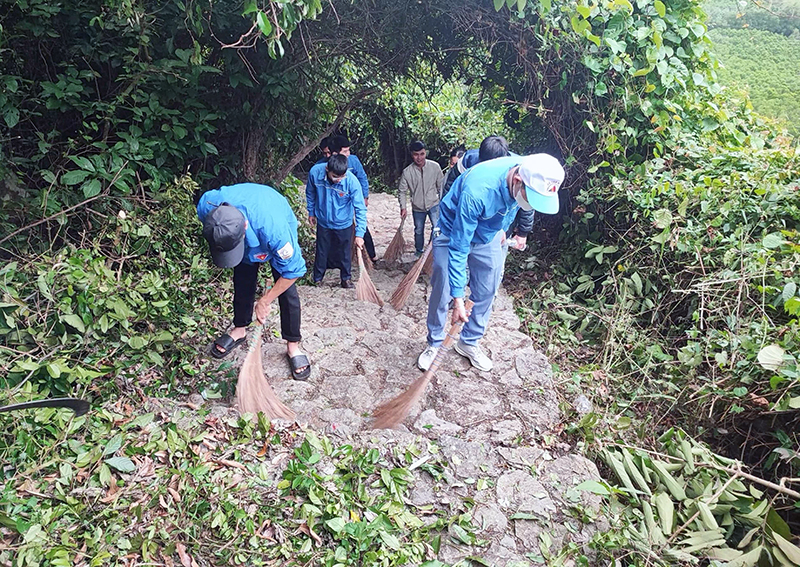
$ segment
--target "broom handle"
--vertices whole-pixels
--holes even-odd
[[[268,327],[269,323],[269,319],[267,319],[263,325],[259,324],[256,329],[251,339],[248,349],[247,354],[252,353],[255,349],[257,344],[260,344],[261,340],[264,330]],[[273,286],[268,286],[265,291],[266,294]]]
[[[363,251],[363,249],[357,246],[356,247],[356,252],[358,257],[359,275],[359,279],[361,278],[361,274],[364,270]]]
[[[453,343],[460,333],[464,323],[463,321],[459,321],[451,326],[442,344],[432,362],[427,372],[431,374],[435,373],[439,366],[445,352]],[[469,316],[474,303],[470,300],[465,301],[465,308],[468,317]]]

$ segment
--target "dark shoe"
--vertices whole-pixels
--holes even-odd
[[[215,358],[220,359],[226,357],[233,349],[246,341],[246,337],[234,341],[234,340],[227,332],[215,340],[211,348],[211,353]]]
[[[295,380],[304,381],[310,376],[311,370],[311,364],[306,354],[299,354],[290,358],[290,364],[292,371],[292,375]]]
[[[310,281],[308,285],[315,287],[320,287],[322,284],[322,280],[318,280],[320,281]]]
[[[351,280],[342,280],[341,283],[341,287],[345,289],[352,289],[355,287]]]

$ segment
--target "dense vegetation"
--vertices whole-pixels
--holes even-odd
[[[798,527],[796,502],[786,490],[769,492],[769,501],[741,483],[739,471],[704,472],[727,462],[690,438],[701,437],[736,459],[745,453],[762,477],[797,477],[800,388],[797,367],[800,158],[794,141],[777,136],[742,103],[729,100],[716,80],[716,62],[697,1],[615,0],[599,4],[529,0],[414,3],[376,0],[323,4],[317,0],[229,3],[3,0],[0,71],[0,304],[0,378],[9,401],[78,392],[105,409],[73,423],[48,409],[28,416],[0,416],[4,487],[0,499],[1,560],[17,565],[120,562],[129,554],[147,561],[188,553],[172,544],[177,529],[189,544],[188,552],[244,564],[267,552],[330,565],[358,565],[380,558],[388,566],[427,559],[432,530],[469,521],[455,517],[422,527],[402,505],[404,471],[415,449],[380,461],[393,477],[376,474],[374,453],[349,453],[317,438],[277,432],[268,424],[212,423],[227,446],[199,435],[197,425],[141,406],[151,396],[226,395],[234,373],[197,381],[205,367],[195,354],[223,311],[213,288],[228,285],[204,258],[190,199],[202,187],[231,180],[276,181],[299,209],[298,184],[290,174],[303,168],[321,137],[337,129],[350,131],[372,177],[391,185],[406,161],[405,143],[420,136],[439,154],[497,131],[507,132],[518,151],[547,150],[563,158],[569,170],[564,212],[515,269],[516,293],[530,333],[560,363],[566,396],[593,391],[596,410],[566,425],[589,454],[601,454],[617,487],[599,485],[616,528],[593,544],[601,554],[624,555],[632,565],[737,557],[741,564],[787,564]],[[247,446],[255,438],[269,451],[295,447],[283,483],[268,492],[255,478],[240,486],[230,463],[246,459],[251,472],[262,473]],[[600,450],[618,442],[658,450],[670,467],[664,475],[650,453]],[[647,486],[630,487],[614,456],[632,461]],[[147,496],[152,454],[157,456],[159,493]],[[334,472],[323,476],[311,469],[323,458],[332,459]],[[331,545],[312,552],[316,524]],[[344,514],[345,509],[369,509],[370,521]],[[730,488],[734,504],[720,504],[720,484]],[[276,490],[292,497],[290,509],[276,502]],[[364,493],[365,483],[382,487],[379,495]],[[264,532],[282,545],[264,547]],[[693,536],[674,544],[687,525]],[[219,489],[224,483],[238,486],[230,495]],[[250,506],[262,509],[254,524]]]

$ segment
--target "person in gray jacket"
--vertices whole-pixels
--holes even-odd
[[[427,159],[427,152],[425,144],[420,141],[414,141],[409,147],[412,156],[413,162],[403,170],[400,180],[398,193],[401,218],[405,219],[407,215],[407,201],[410,194],[415,236],[415,249],[417,257],[422,255],[425,243],[425,223],[426,217],[430,218],[431,229],[435,228],[438,223],[440,195],[443,178],[443,174],[439,164]]]

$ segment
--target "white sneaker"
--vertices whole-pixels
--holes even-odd
[[[461,355],[469,359],[472,365],[481,371],[487,372],[493,370],[493,364],[491,360],[482,350],[478,345],[465,345],[459,340],[455,346],[454,350]]]
[[[419,355],[417,363],[418,367],[423,371],[427,371],[430,367],[440,348],[428,345],[423,352]]]

